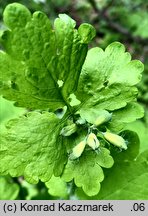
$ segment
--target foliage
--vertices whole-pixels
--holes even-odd
[[[107,30],[107,25],[100,21],[100,29],[105,36],[99,46],[95,47],[88,50],[88,45],[98,32],[98,28],[94,29],[92,25],[84,23],[77,28],[75,20],[65,14],[61,14],[53,21],[56,14],[56,9],[63,5],[63,1],[49,2],[53,9],[50,15],[50,19],[42,12],[30,13],[41,8],[47,13],[47,2],[35,2],[31,5],[27,5],[30,11],[24,6],[17,3],[9,4],[4,11],[4,27],[0,34],[0,41],[3,51],[0,52],[0,92],[4,98],[15,102],[15,108],[11,102],[2,99],[2,103],[14,110],[15,115],[6,112],[6,120],[13,118],[4,125],[6,121],[2,122],[0,157],[1,163],[0,169],[1,179],[1,184],[6,184],[8,173],[11,182],[16,179],[15,185],[16,195],[12,198],[9,194],[7,199],[59,199],[84,199],[128,199],[147,199],[147,194],[142,189],[140,182],[142,181],[145,189],[147,185],[147,147],[145,141],[145,134],[140,136],[141,146],[136,133],[129,130],[138,131],[137,127],[144,131],[146,124],[141,122],[131,123],[144,116],[143,108],[136,101],[137,95],[140,102],[145,103],[146,99],[143,100],[142,93],[138,95],[137,83],[140,92],[148,93],[143,83],[147,86],[147,82],[145,78],[140,83],[143,64],[137,60],[131,60],[131,55],[125,51],[125,47],[120,42],[108,43],[116,38],[121,38],[120,34],[115,33],[115,37]],[[79,0],[74,7],[77,11],[85,10],[81,20],[88,20],[85,11],[95,10],[96,14],[106,10],[111,1],[104,1],[103,4],[95,5],[93,1],[82,1],[80,6]],[[134,24],[129,16],[126,26],[130,32],[133,26],[138,26],[132,37],[140,37],[138,32],[142,31],[141,38],[146,38],[144,30],[139,30],[138,18]],[[115,15],[120,17],[124,9],[122,4],[117,12],[116,8],[118,4],[109,11],[109,16]],[[115,134],[113,142],[105,136],[105,131],[109,134]],[[62,10],[66,11],[71,3],[67,2]],[[124,14],[128,14],[131,9],[129,4]],[[124,26],[124,16],[119,19]],[[124,150],[120,143],[121,139],[124,144]],[[137,171],[134,171],[135,167],[139,167]],[[119,183],[115,184],[117,178]],[[116,142],[116,146],[111,145]],[[143,77],[147,76],[145,72]]]
[[[14,182],[13,181],[10,177],[2,177],[1,175],[0,180],[0,189],[1,187],[0,194],[0,200],[12,200],[16,199],[17,195],[18,197],[19,190],[19,186]]]
[[[0,123],[2,127],[2,124],[12,118],[18,117],[20,115],[24,114],[26,110],[22,108],[17,108],[12,104],[15,102],[11,102],[1,97],[0,98]]]
[[[100,193],[96,196],[91,197],[91,198],[85,195],[83,191],[81,189],[77,189],[76,194],[78,199],[91,199],[98,200],[96,199],[107,200],[127,200],[125,199],[132,200],[146,200],[148,196],[147,197],[148,192],[147,187],[148,189],[148,184],[147,180],[148,176],[148,171],[147,160],[148,152],[146,151],[139,155],[139,156],[136,161],[128,162],[127,161],[123,162],[124,161],[120,162],[114,164],[113,168],[105,172],[106,177],[106,181],[103,181],[102,186]],[[120,174],[119,172],[120,169]]]

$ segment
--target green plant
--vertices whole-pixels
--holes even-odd
[[[140,82],[143,65],[139,60],[132,60],[130,55],[121,43],[115,42],[109,45],[104,51],[98,47],[93,48],[88,51],[88,44],[95,36],[95,29],[90,25],[86,23],[82,24],[78,29],[75,29],[76,22],[65,14],[60,14],[52,27],[48,18],[43,12],[36,12],[32,15],[26,7],[18,3],[14,3],[7,6],[4,12],[4,22],[7,28],[1,34],[0,40],[4,51],[0,51],[0,63],[1,79],[0,91],[4,98],[14,101],[16,106],[23,107],[30,111],[21,117],[10,120],[6,125],[6,129],[1,132],[0,165],[0,174],[5,175],[9,174],[13,177],[23,176],[30,183],[35,184],[40,180],[45,183],[51,193],[57,195],[56,191],[51,190],[55,184],[60,185],[64,190],[60,193],[67,197],[66,182],[74,182],[77,187],[81,187],[87,195],[93,196],[99,193],[100,189],[100,184],[104,179],[104,175],[103,168],[111,168],[116,163],[126,160],[131,162],[138,156],[139,140],[136,133],[124,129],[126,124],[144,116],[143,108],[136,101],[138,91],[135,85]],[[117,146],[111,145],[112,141],[104,135],[109,132],[116,134],[114,142]],[[118,142],[122,140],[122,144]]]

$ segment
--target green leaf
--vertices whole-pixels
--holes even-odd
[[[79,126],[77,131],[69,136],[64,136],[64,143],[68,153],[70,153],[68,154],[72,153],[73,148],[79,144],[81,142],[85,140],[86,140],[87,132],[86,128]],[[71,126],[71,121],[70,124]]]
[[[53,30],[48,18],[43,12],[36,12],[32,15],[26,7],[17,3],[12,3],[7,6],[4,12],[4,20],[5,24],[9,29],[3,32],[1,36],[1,42],[4,48],[4,52],[0,51],[0,63],[1,73],[0,80],[1,94],[10,100],[16,101],[17,106],[21,106],[34,109],[43,109],[48,108],[52,110],[63,107],[68,100],[68,96],[76,90],[80,72],[86,56],[87,50],[87,45],[83,43],[79,34],[75,27],[75,21],[65,14],[61,14],[55,21]],[[59,86],[59,81],[63,82],[63,86]],[[90,34],[91,30],[87,33]]]
[[[96,35],[96,31],[93,26],[89,25],[91,24],[83,23],[83,25],[82,23],[78,29],[78,31],[81,37],[83,42],[86,43],[90,42],[95,36]]]
[[[0,200],[15,200],[17,197],[19,193],[19,185],[13,182],[13,179],[7,176],[0,176]]]
[[[134,121],[139,118],[142,118],[144,115],[144,110],[142,106],[135,102],[130,102],[132,103],[127,104],[127,106],[118,110],[114,111],[112,116],[112,120],[109,123],[108,128],[113,131],[119,131],[123,129],[126,123],[129,123]],[[132,128],[131,129],[132,131]]]
[[[57,83],[50,70],[48,65],[52,62],[51,55],[53,56],[54,50],[53,44],[55,43],[55,39],[53,33],[49,19],[42,13],[37,12],[31,17],[30,13],[26,7],[17,3],[14,3],[7,6],[4,12],[4,23],[8,26],[10,30],[6,30],[2,36],[2,42],[5,52],[0,52],[0,64],[1,70],[3,75],[0,77],[1,81],[1,93],[6,98],[10,100],[16,101],[18,106],[23,106],[29,108],[46,108],[48,107],[54,109],[60,106],[63,106],[63,100],[57,87]],[[50,46],[48,45],[50,39]]]
[[[12,176],[24,176],[27,181],[31,183],[36,183],[40,180],[46,183],[50,193],[54,196],[67,196],[66,185],[64,181],[68,182],[74,180],[77,187],[82,188],[85,193],[90,196],[96,195],[100,190],[100,184],[103,180],[111,186],[111,180],[109,179],[113,172],[120,181],[115,188],[115,193],[102,195],[103,198],[112,196],[116,198],[119,191],[124,194],[125,181],[124,177],[125,173],[121,171],[121,180],[120,177],[120,168],[124,169],[128,175],[134,170],[133,165],[137,164],[137,167],[144,171],[143,167],[147,162],[145,155],[134,161],[139,152],[139,139],[135,133],[128,131],[124,131],[120,134],[123,138],[128,140],[128,147],[127,151],[119,152],[103,139],[102,132],[108,129],[117,133],[122,130],[125,124],[143,116],[143,111],[141,107],[135,103],[138,91],[136,87],[141,78],[141,73],[143,70],[143,64],[139,61],[131,61],[131,57],[129,53],[125,52],[124,46],[117,42],[111,44],[104,51],[99,48],[93,48],[87,53],[88,48],[87,44],[95,35],[95,30],[90,24],[82,24],[76,31],[75,26],[75,21],[65,14],[60,14],[52,26],[47,16],[41,12],[36,12],[32,15],[26,7],[17,3],[14,3],[7,6],[4,12],[4,21],[7,29],[0,36],[0,41],[4,51],[0,51],[0,67],[1,71],[0,80],[0,90],[2,95],[6,98],[15,102],[16,106],[23,106],[30,109],[38,109],[54,111],[57,114],[46,112],[40,113],[36,111],[27,114],[19,118],[9,121],[5,129],[1,132],[0,155],[0,174],[5,175],[9,174]],[[101,131],[94,127],[90,127],[90,123],[95,125],[95,121],[98,115],[112,115],[112,118],[105,119],[105,126],[100,126]],[[100,139],[98,143],[89,141],[89,135],[98,133]],[[102,167],[107,168],[111,168],[114,162],[106,146],[110,148],[111,152],[115,159],[115,166],[109,171],[103,171]],[[128,187],[132,188],[130,181],[136,182],[136,177],[140,172],[138,170],[132,180],[129,176],[129,183]],[[147,174],[139,177],[144,181],[147,176]],[[112,177],[114,184],[116,183],[116,178]],[[69,155],[69,159],[67,163],[67,152]],[[80,150],[78,143],[86,145],[80,145]],[[54,187],[56,183],[58,190]],[[106,177],[104,180],[104,172]],[[119,185],[123,180],[123,184]],[[83,121],[84,118],[87,122]]]
[[[82,103],[81,107],[85,108],[89,108],[93,106],[97,109],[105,109],[111,111],[124,107],[130,102],[134,100],[137,95],[137,90],[135,86],[141,79],[141,73],[143,70],[143,64],[139,61],[135,60],[131,61],[131,57],[129,53],[125,52],[125,49],[123,45],[117,42],[114,42],[107,47],[104,52],[101,48],[93,48],[89,50],[84,64],[83,66],[81,75],[79,80],[78,89],[76,93],[77,99],[81,101]]]
[[[9,174],[8,173],[12,176],[19,176],[23,175],[28,182],[33,183],[37,183],[39,180],[44,181],[48,181],[51,177],[54,172],[54,176],[59,176],[62,172],[65,164],[67,160],[67,154],[65,148],[63,144],[63,140],[62,136],[59,136],[63,124],[62,120],[58,119],[55,114],[46,112],[42,114],[36,112],[28,113],[27,116],[22,116],[21,118],[17,119],[10,120],[7,125],[7,130],[1,134],[0,159],[1,162],[0,167],[0,173],[4,175]]]
[[[93,108],[86,109],[88,108],[84,108],[83,110],[83,107],[80,111],[80,115],[82,118],[83,119],[92,124],[93,124],[97,123],[98,120],[98,123],[104,123],[107,121],[109,121],[111,118],[112,114],[111,114],[107,111],[106,110],[102,110],[96,109],[92,107]]]
[[[56,75],[58,78],[58,80],[62,80],[64,82],[63,85],[62,92],[65,98],[76,90],[79,76],[81,71],[81,69],[85,59],[87,51],[87,45],[82,42],[78,31],[74,30],[74,28],[76,24],[74,20],[73,20],[65,14],[61,14],[58,16],[60,17],[55,20],[54,25],[56,39],[57,51],[57,61],[55,67],[55,71]]]
[[[110,157],[109,152],[110,151],[105,148],[101,147],[99,152],[85,150],[81,157],[77,160],[69,160],[65,168],[62,177],[67,183],[73,179],[77,187],[81,187],[88,196],[92,196],[98,193],[100,189],[100,182],[104,181],[104,176],[103,171],[101,167],[110,168],[113,164],[113,160],[111,156]]]
[[[20,4],[15,3],[13,4],[8,5],[3,14],[4,18],[4,22],[10,29],[12,28],[16,28],[16,26],[19,27],[26,25],[27,23],[31,18],[31,14],[28,9],[24,6]],[[11,20],[10,18],[11,16]]]
[[[101,124],[106,123],[107,128],[113,132],[118,132],[122,130],[125,126],[126,124],[134,121],[139,118],[142,118],[144,115],[144,110],[142,106],[135,102],[129,102],[125,107],[114,111],[110,113],[109,112],[105,110],[97,109],[94,107],[90,107],[89,109],[84,107],[83,109],[83,106],[80,110],[80,116],[85,120],[88,122],[97,126],[97,122],[99,127]]]
[[[22,108],[16,107],[13,105],[13,102],[11,102],[1,97],[0,98],[0,125],[3,124],[10,119],[18,116],[25,113],[26,111],[26,110]]]
[[[138,134],[140,141],[140,147],[139,152],[141,153],[146,150],[148,149],[148,143],[147,145],[148,135],[148,126],[143,122],[139,120],[139,121],[128,124],[125,128],[128,130],[132,130],[136,132]]]
[[[141,10],[142,11],[138,10],[137,11],[130,13],[130,15],[128,14],[129,12],[128,10],[127,14],[129,15],[126,16],[125,14],[126,18],[126,23],[124,19],[125,24],[131,31],[133,35],[138,36],[145,39],[148,38],[147,25],[148,27],[148,16],[147,11]]]
[[[100,192],[94,199],[116,200],[128,200],[147,200],[148,198],[148,180],[147,182],[148,176],[148,151],[143,152],[136,161],[120,163],[116,163],[106,174],[106,180],[102,183],[102,187]]]
[[[38,195],[39,193],[37,186],[39,185],[35,184],[31,184],[24,180],[22,180],[21,183],[21,189],[23,192],[23,196],[25,200],[31,200],[33,197]],[[22,198],[23,197],[19,198],[22,199]]]
[[[105,171],[105,178],[103,182],[102,181],[101,189],[99,194],[95,196],[89,197],[79,188],[76,191],[76,193],[77,199],[88,200],[86,199],[97,200],[147,200],[148,198],[148,180],[147,182],[148,176],[148,151],[146,151],[139,155],[139,156],[136,161],[116,163],[114,165],[112,168]]]
[[[127,144],[127,149],[126,151],[122,151],[122,152],[118,150],[117,150],[114,148],[111,149],[111,155],[113,156],[114,160],[114,161],[119,163],[123,161],[132,161],[137,157],[139,153],[140,141],[137,133],[133,131],[127,130],[123,130],[125,131],[122,131],[119,135],[124,138],[124,139]]]
[[[49,194],[53,196],[59,197],[65,199],[67,198],[68,194],[68,189],[67,185],[65,181],[59,177],[52,176],[50,180],[47,182],[45,184],[48,189]]]

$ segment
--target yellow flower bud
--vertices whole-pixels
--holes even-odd
[[[90,133],[88,136],[87,140],[87,144],[94,150],[98,148],[100,144],[99,141],[94,133]]]
[[[103,133],[106,140],[107,140],[112,144],[118,147],[126,150],[127,148],[127,146],[125,140],[120,136],[116,134],[108,132],[104,132],[106,133]]]
[[[82,141],[78,144],[72,149],[72,152],[70,156],[70,159],[73,159],[71,160],[79,158],[83,152],[86,144],[86,141],[84,140]]]
[[[112,115],[111,113],[107,112],[106,113],[101,115],[97,117],[94,123],[95,126],[98,126],[104,123],[109,121],[111,119]]]

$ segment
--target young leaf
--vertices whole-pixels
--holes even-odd
[[[14,119],[9,121],[7,125],[7,130],[1,134],[0,162],[0,173],[5,175],[9,173],[12,176],[25,176],[26,180],[31,183],[36,183],[40,180],[44,181],[48,181],[51,177],[53,173],[58,176],[62,173],[64,166],[67,160],[67,154],[63,143],[62,136],[59,136],[61,129],[63,126],[62,120],[58,119],[55,114],[46,112],[42,114],[36,112],[29,113],[26,117],[24,116],[18,119]]]
[[[67,97],[76,90],[78,81],[82,66],[84,62],[87,52],[87,45],[85,44],[88,44],[90,40],[86,41],[82,41],[81,38],[81,34],[76,30],[74,28],[76,24],[74,20],[73,20],[65,14],[60,14],[58,18],[55,20],[54,25],[56,41],[57,49],[57,61],[54,69],[58,79],[64,81],[62,91],[64,97]],[[86,37],[89,37],[89,34],[94,32],[94,28],[92,25],[90,30],[90,24],[87,28],[89,29],[87,33],[86,32]],[[92,39],[95,35],[95,33],[92,37]]]
[[[95,29],[94,28],[94,27],[87,23],[83,23],[83,25],[82,23],[78,29],[78,33],[79,31],[80,37],[81,37],[83,42],[87,44],[89,42],[95,37],[96,33]]]

